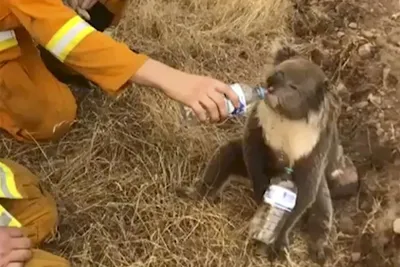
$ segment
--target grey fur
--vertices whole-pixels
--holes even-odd
[[[282,175],[285,167],[290,167],[294,170],[292,177],[298,188],[298,197],[296,205],[286,222],[276,241],[276,247],[280,249],[289,246],[289,233],[305,212],[310,211],[309,225],[312,225],[310,248],[311,256],[314,261],[323,264],[327,258],[325,252],[329,248],[328,242],[331,229],[333,212],[331,196],[333,189],[340,191],[340,187],[333,188],[329,182],[340,158],[340,144],[337,127],[337,121],[340,111],[340,101],[329,88],[329,84],[323,72],[314,64],[298,56],[296,52],[289,48],[283,48],[278,51],[275,57],[275,70],[269,77],[264,87],[274,87],[269,97],[259,103],[251,110],[245,125],[244,135],[239,138],[231,140],[224,145],[218,148],[209,162],[202,178],[193,188],[180,190],[181,194],[188,195],[196,199],[207,198],[214,202],[221,191],[230,180],[231,174],[249,178],[252,182],[254,198],[257,203],[261,204],[264,192],[268,187],[272,178]],[[307,131],[303,137],[299,132],[287,133],[291,124],[294,131]],[[354,194],[354,190],[350,190],[347,195],[338,193],[336,195],[346,196]],[[281,124],[281,119],[286,120],[285,124]],[[285,133],[289,139],[284,139]],[[277,125],[270,125],[275,121]],[[282,116],[280,120],[277,115]]]

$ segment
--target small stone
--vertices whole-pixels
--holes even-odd
[[[357,24],[355,22],[351,22],[350,24],[349,22],[349,28],[354,29],[358,28],[357,27]]]
[[[399,218],[395,220],[394,219],[393,226],[393,230],[396,234],[400,234],[400,218]]]
[[[361,33],[365,38],[371,38],[375,37],[374,33],[370,31],[364,30],[362,30]]]
[[[346,92],[347,90],[347,89],[343,82],[341,82],[337,85],[337,89],[336,87],[338,93]]]
[[[376,133],[379,137],[383,135],[385,132],[382,128],[380,128],[376,130]]]
[[[398,12],[394,14],[390,17],[394,20],[395,20],[399,19],[397,18],[400,17],[400,12]]]
[[[368,106],[368,102],[366,101],[362,101],[360,102],[355,104],[354,106],[359,109],[366,108],[364,107]]]
[[[371,208],[371,204],[367,201],[363,202],[362,202],[360,206],[360,209],[364,211],[370,210]]]
[[[361,58],[365,59],[371,57],[372,55],[372,45],[369,43],[367,43],[359,47],[358,51],[358,55],[359,54]]]
[[[339,227],[340,231],[344,233],[345,234],[351,234],[355,232],[355,226],[353,220],[349,217],[345,216],[347,217],[342,217],[339,222]]]
[[[394,162],[395,167],[396,166],[400,166],[400,159],[396,159]]]
[[[368,100],[373,104],[377,106],[381,105],[382,101],[382,98],[379,96],[374,96],[373,94],[369,94],[368,96]]]
[[[346,34],[344,32],[340,31],[337,33],[337,37],[340,38],[341,38]]]
[[[351,258],[352,262],[356,262],[360,261],[361,257],[361,253],[359,252],[354,252],[351,254]]]

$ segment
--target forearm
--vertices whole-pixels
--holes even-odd
[[[178,80],[179,81],[182,75],[188,75],[183,72],[168,66],[156,60],[149,58],[136,72],[131,78],[130,81],[137,84],[148,86],[163,90],[163,91],[169,88],[173,88]]]

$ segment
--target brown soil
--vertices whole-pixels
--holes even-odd
[[[257,256],[247,241],[247,224],[255,209],[249,186],[234,184],[225,189],[221,204],[213,205],[206,203],[193,204],[177,197],[174,190],[183,184],[189,184],[200,175],[205,163],[217,145],[238,132],[243,121],[186,128],[180,126],[178,118],[178,105],[161,94],[148,88],[133,87],[117,100],[109,99],[99,90],[78,90],[77,97],[79,104],[79,121],[69,134],[56,144],[21,144],[5,137],[1,147],[2,155],[26,165],[40,176],[44,184],[55,196],[59,205],[60,219],[58,235],[47,243],[43,248],[70,259],[74,266],[274,266],[312,266],[307,254],[306,237],[300,229],[296,229],[289,261],[269,265],[267,259]],[[347,0],[306,1],[264,0],[243,1],[237,0],[143,0],[132,3],[125,19],[116,31],[118,38],[159,60],[184,70],[213,76],[228,82],[256,83],[264,78],[264,69],[271,54],[271,47],[276,38],[295,44],[302,53],[321,65],[340,90],[343,101],[343,113],[341,119],[341,134],[346,152],[350,154],[358,168],[362,183],[358,196],[351,199],[335,202],[335,234],[332,240],[335,250],[333,259],[327,266],[358,266],[373,267],[400,266],[399,238],[392,233],[392,220],[400,216],[399,145],[400,86],[398,79],[400,72],[400,18],[390,17],[400,10],[397,1]]]

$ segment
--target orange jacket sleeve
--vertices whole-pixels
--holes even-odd
[[[145,55],[133,53],[125,44],[117,42],[110,37],[102,33],[97,31],[76,14],[73,10],[63,4],[61,0],[6,0],[12,13],[15,15],[22,25],[29,33],[35,41],[39,43],[65,64],[97,84],[106,91],[110,93],[117,93],[129,80],[144,63],[149,58]]]

